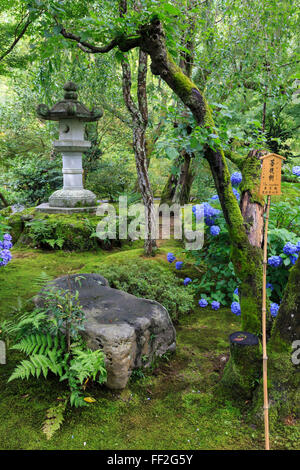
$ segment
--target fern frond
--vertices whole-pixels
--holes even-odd
[[[44,271],[42,271],[39,275],[34,278],[32,282],[35,287],[43,287],[47,284],[52,280],[52,277],[49,275]]]
[[[59,430],[64,420],[64,412],[66,408],[67,404],[67,400],[65,400],[60,402],[56,405],[48,409],[46,413],[46,418],[43,425],[42,430],[43,432],[46,436],[47,440],[50,440],[56,431]]]
[[[48,355],[55,351],[56,355],[59,353],[63,353],[63,350],[58,349],[59,347],[59,335],[52,338],[50,334],[32,334],[23,338],[16,344],[11,347],[11,349],[19,350],[24,353],[28,356],[33,355]],[[65,342],[61,341],[64,347],[65,350]]]
[[[46,379],[49,370],[60,377],[61,377],[63,373],[63,369],[60,363],[60,357],[61,351],[51,350],[53,351],[48,351],[48,356],[50,352],[50,357],[47,357],[46,355],[38,354],[31,355],[28,360],[24,360],[20,362],[13,372],[11,376],[9,377],[8,382],[17,379],[28,379],[30,375],[37,377],[38,378],[42,372]]]

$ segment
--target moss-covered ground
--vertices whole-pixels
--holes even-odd
[[[102,387],[91,387],[86,389],[86,394],[95,398],[96,402],[82,409],[67,409],[65,420],[60,430],[48,442],[41,430],[46,411],[64,393],[64,385],[57,382],[56,378],[12,382],[7,385],[7,380],[16,363],[17,353],[8,350],[8,364],[0,366],[0,446],[1,450],[16,449],[114,449],[263,449],[263,430],[255,426],[247,416],[249,403],[231,403],[218,392],[218,385],[228,354],[228,334],[241,328],[239,321],[227,308],[216,311],[201,309],[195,304],[193,312],[183,318],[177,326],[177,352],[173,356],[162,358],[145,374],[140,371],[135,372],[127,388],[121,392],[114,392]],[[20,301],[24,302],[39,290],[39,278],[47,276],[53,278],[68,272],[101,272],[101,267],[124,262],[144,255],[140,244],[110,252],[69,253],[61,251],[44,252],[36,250],[13,250],[13,262],[0,271],[0,320],[11,316]],[[299,429],[294,422],[279,425],[271,436],[272,449],[294,449],[299,441]],[[180,246],[171,241],[163,243],[156,258],[149,258],[150,263],[159,263],[169,269],[165,255],[166,251],[180,252]]]

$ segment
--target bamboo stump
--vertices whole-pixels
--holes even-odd
[[[224,374],[222,379],[222,383],[230,395],[234,398],[251,398],[253,390],[260,376],[261,366],[261,354],[259,340],[257,336],[248,332],[238,331],[239,332],[232,333],[229,338],[230,342],[230,358],[224,370]]]

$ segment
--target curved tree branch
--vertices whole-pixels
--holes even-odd
[[[32,20],[30,19],[28,19],[20,32],[15,38],[13,42],[9,48],[0,56],[0,61],[2,61],[14,48],[20,40],[24,35],[29,26],[32,22]]]

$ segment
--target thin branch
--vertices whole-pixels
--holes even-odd
[[[106,53],[108,52],[118,45],[118,39],[114,38],[110,43],[102,47],[96,46],[88,42],[82,40],[81,37],[74,34],[66,31],[62,26],[62,28],[60,32],[65,38],[77,42],[79,48],[80,47],[84,52],[97,53]]]
[[[28,19],[24,25],[21,31],[15,38],[15,39],[11,45],[0,57],[0,61],[4,59],[14,48],[19,41],[24,35],[27,29],[32,22],[33,21]]]

